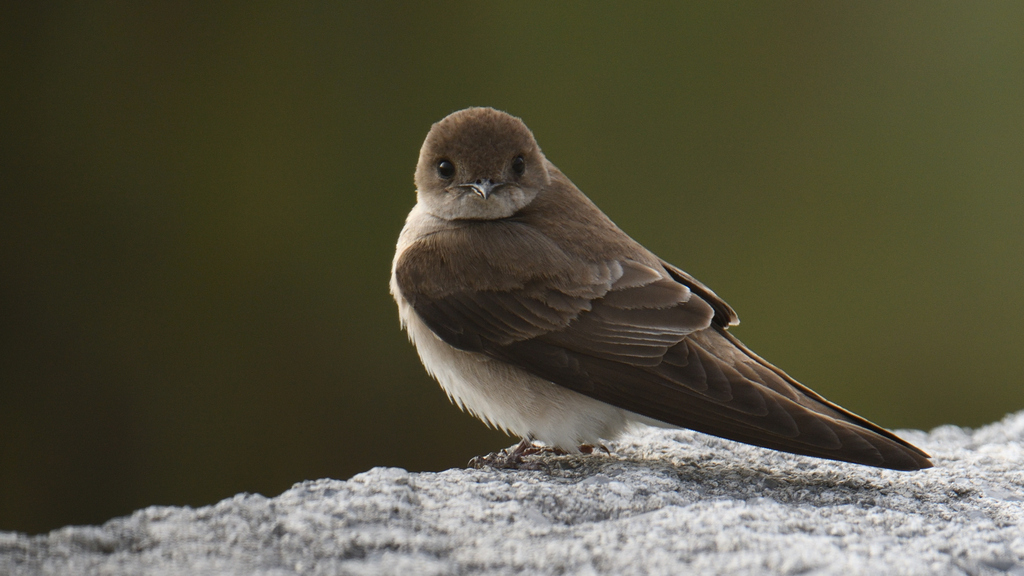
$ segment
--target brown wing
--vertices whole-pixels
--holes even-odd
[[[729,305],[706,286],[681,269],[663,260],[659,260],[667,272],[677,281],[687,286],[711,305],[715,312],[714,323],[723,327],[727,327],[739,324],[738,316]]]
[[[628,260],[601,263],[590,283],[572,286],[539,277],[515,288],[435,292],[419,290],[401,261],[395,270],[400,290],[426,325],[445,342],[459,349],[482,353],[522,368],[538,376],[604,402],[673,425],[755,445],[800,454],[908,471],[931,466],[928,455],[887,431],[827,401],[753,354],[724,329],[736,316],[715,294],[676,269],[659,270]]]

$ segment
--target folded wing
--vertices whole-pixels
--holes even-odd
[[[754,354],[725,330],[737,320],[734,312],[709,289],[671,265],[657,268],[626,259],[597,264],[588,281],[570,285],[539,277],[514,288],[465,290],[440,294],[417,290],[417,283],[407,280],[400,261],[396,272],[400,290],[427,326],[444,341],[459,349],[482,353],[522,368],[538,376],[604,402],[673,425],[755,445],[800,454],[908,471],[931,466],[926,454],[891,433],[825,400]]]

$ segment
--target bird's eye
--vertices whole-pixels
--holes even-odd
[[[512,162],[512,170],[518,175],[522,175],[525,171],[526,167],[526,163],[524,158],[520,155],[515,158]]]
[[[455,167],[453,163],[447,160],[441,160],[437,166],[437,172],[440,177],[445,180],[450,179],[454,176],[455,172]]]

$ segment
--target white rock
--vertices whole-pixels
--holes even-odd
[[[301,483],[273,499],[244,493],[203,509],[151,507],[96,527],[66,527],[41,536],[0,532],[0,574],[241,574],[278,575],[307,574],[735,574],[1024,574],[1024,411],[975,431],[946,426],[929,433],[908,430],[900,434],[932,454],[936,468],[910,474],[781,454],[684,431],[648,429],[610,445],[612,455],[537,457],[538,471],[452,469],[441,473],[410,473],[396,468],[376,468],[345,481],[321,480]]]

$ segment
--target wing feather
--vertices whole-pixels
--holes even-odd
[[[671,424],[743,442],[796,453],[900,469],[914,469],[930,466],[927,455],[889,432],[830,403],[752,353],[725,330],[737,321],[734,311],[706,287],[670,264],[660,269],[628,259],[599,262],[572,276],[577,279],[532,277],[513,288],[434,292],[420,290],[399,262],[395,270],[400,290],[427,326],[444,341],[459,349],[481,353],[517,366],[547,380],[624,409]]]

